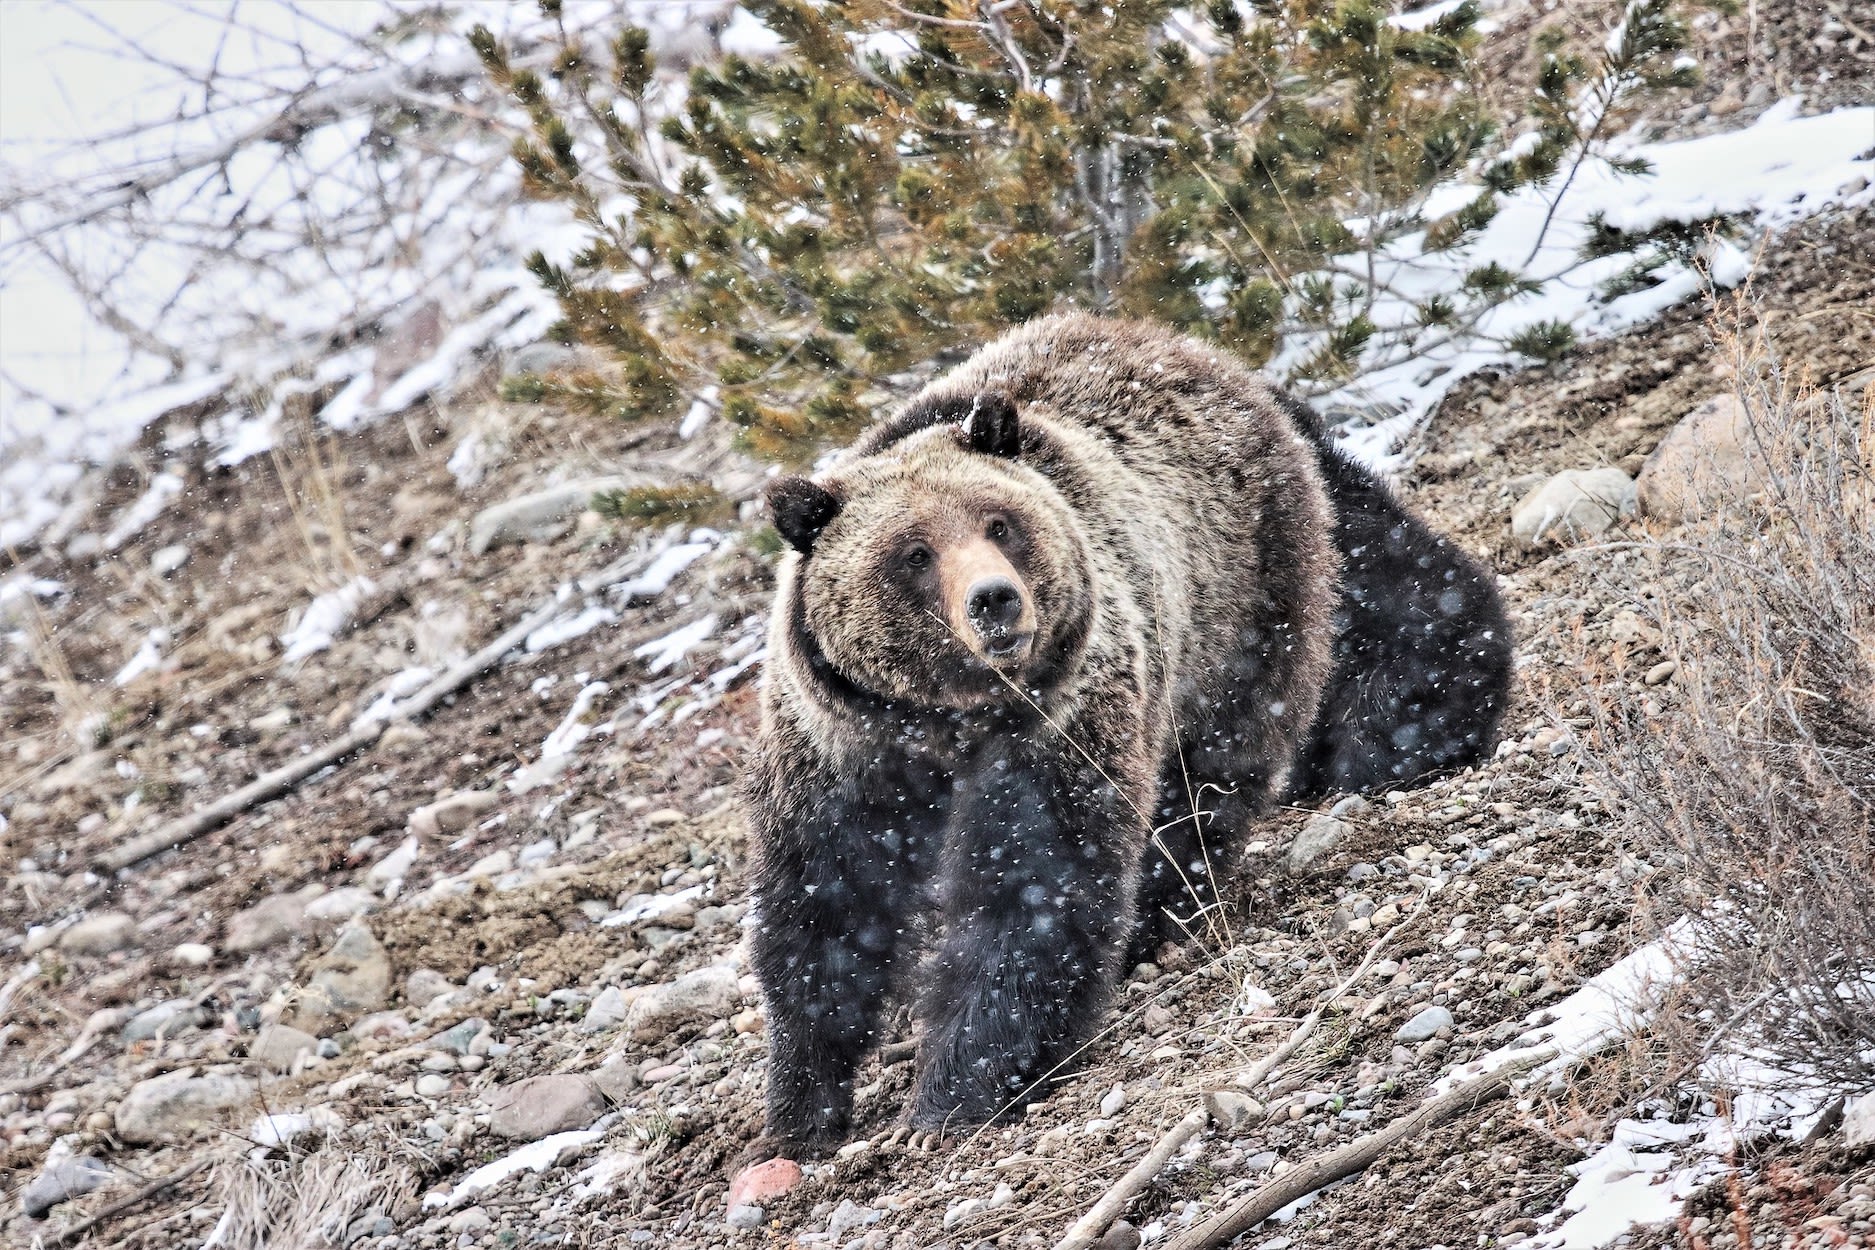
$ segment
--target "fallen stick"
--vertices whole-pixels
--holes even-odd
[[[214,803],[100,854],[94,863],[99,871],[115,872],[190,841],[223,824],[245,810],[283,794],[321,769],[375,744],[392,722],[372,720],[330,743],[258,778]],[[561,612],[563,604],[550,601],[411,696],[399,709],[399,719],[418,719],[443,699],[498,662],[500,658]]]
[[[51,1062],[37,1068],[32,1074],[0,1086],[0,1094],[22,1094],[34,1092],[50,1084],[59,1073],[77,1059],[86,1054],[104,1032],[121,1027],[129,1014],[119,1009],[97,1012],[88,1020],[75,1040]]]
[[[1209,1113],[1201,1107],[1189,1113],[1163,1136],[1134,1167],[1108,1190],[1084,1216],[1074,1224],[1056,1245],[1054,1250],[1091,1250],[1128,1203],[1150,1183],[1178,1151],[1208,1124]]]
[[[0,1021],[3,1021],[10,1010],[14,999],[25,986],[40,975],[41,965],[37,959],[31,959],[16,971],[0,989]]]
[[[1239,1076],[1237,1084],[1253,1091],[1264,1082],[1277,1067],[1288,1059],[1313,1032],[1328,1009],[1353,988],[1371,967],[1380,953],[1397,933],[1420,912],[1415,908],[1370,945],[1363,959],[1353,972],[1319,1001],[1317,1005],[1278,1047]]]
[[[58,1232],[53,1239],[55,1245],[77,1241],[98,1225],[139,1204],[163,1190],[171,1187],[208,1166],[210,1159],[203,1158],[144,1186],[124,1198],[112,1203],[90,1216]]]
[[[1360,1172],[1401,1143],[1507,1094],[1515,1077],[1556,1056],[1556,1050],[1547,1050],[1465,1083],[1377,1131],[1302,1164],[1170,1241],[1164,1250],[1216,1250],[1284,1208],[1331,1183]]]

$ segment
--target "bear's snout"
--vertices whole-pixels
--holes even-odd
[[[1018,571],[994,544],[979,540],[952,553],[951,559],[945,560],[946,601],[951,628],[972,652],[987,663],[1000,668],[1016,665],[1026,658],[1036,630],[1036,609]]]

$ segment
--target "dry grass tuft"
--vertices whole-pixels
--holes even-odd
[[[1705,918],[1677,1017],[1686,1027],[1666,1032],[1670,1069],[1689,1075],[1723,1042],[1791,1077],[1852,1089],[1875,1088],[1875,781],[1875,393],[1820,392],[1771,353],[1746,296],[1713,332],[1749,425],[1747,447],[1761,480],[1730,492],[1706,518],[1645,543],[1620,580],[1647,587],[1664,657],[1679,664],[1666,704],[1650,694],[1601,689],[1588,699],[1599,730],[1598,778],[1648,860],[1666,867],[1671,886],[1655,899],[1666,921],[1690,911]]]
[[[413,1172],[389,1154],[335,1144],[310,1153],[296,1151],[282,1159],[241,1158],[218,1165],[214,1179],[215,1199],[222,1213],[207,1244],[218,1250],[326,1250],[348,1244],[347,1227],[368,1214],[384,1215],[411,1199],[416,1189]]]

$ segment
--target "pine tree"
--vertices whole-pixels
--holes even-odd
[[[1202,10],[1164,0],[827,0],[748,0],[784,48],[772,61],[730,57],[692,71],[680,106],[665,116],[645,32],[625,27],[602,53],[569,34],[549,74],[514,68],[486,30],[473,37],[488,70],[526,115],[530,133],[514,150],[530,193],[568,203],[591,232],[591,245],[564,267],[536,255],[533,269],[563,304],[559,336],[605,347],[617,369],[523,382],[514,393],[638,417],[662,415],[708,388],[754,452],[797,463],[866,420],[905,370],[1047,311],[1075,306],[1152,317],[1216,340],[1263,364],[1291,339],[1309,344],[1290,380],[1326,386],[1357,372],[1379,352],[1412,352],[1418,336],[1448,337],[1531,286],[1529,276],[1492,265],[1473,271],[1460,294],[1425,301],[1411,327],[1376,326],[1373,258],[1400,237],[1425,229],[1429,248],[1455,248],[1492,219],[1497,197],[1532,184],[1562,188],[1597,150],[1626,94],[1681,73],[1667,65],[1685,37],[1666,0],[1634,0],[1618,40],[1595,63],[1551,49],[1531,108],[1535,138],[1506,155],[1473,77],[1479,10],[1467,0],[1418,30],[1393,21],[1381,0],[1216,0]],[[1484,191],[1461,210],[1429,223],[1423,212],[1431,191],[1465,168],[1483,171]],[[1547,357],[1569,348],[1563,332],[1530,333],[1525,350]]]

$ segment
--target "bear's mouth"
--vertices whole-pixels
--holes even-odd
[[[994,637],[986,637],[981,640],[980,654],[991,666],[999,669],[1012,667],[1022,662],[1027,656],[1031,648],[1034,636],[1033,631],[1020,631]]]

